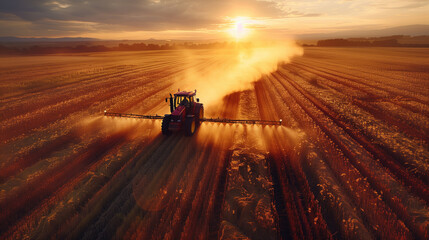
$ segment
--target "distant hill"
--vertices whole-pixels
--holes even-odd
[[[54,38],[29,38],[11,37],[0,37],[0,42],[13,42],[17,43],[18,42],[29,42],[27,43],[36,42],[78,42],[95,41],[99,41],[99,39],[93,38],[74,37]]]
[[[306,40],[315,39],[320,40],[324,39],[341,38],[360,38],[377,37],[397,35],[420,36],[425,35],[429,35],[429,25],[406,25],[408,26],[403,26],[374,30],[355,30],[341,31],[332,33],[328,33],[308,34],[297,35],[297,39],[302,40]]]

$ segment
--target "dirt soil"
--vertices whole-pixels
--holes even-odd
[[[429,225],[429,50],[401,48],[306,48],[303,55],[294,57],[273,69],[240,63],[252,58],[251,50],[237,57],[236,53],[210,50],[121,52],[64,55],[0,57],[0,239],[329,239],[429,239]],[[121,119],[103,116],[103,111],[143,114],[166,114],[170,109],[163,100],[178,89],[197,89],[197,95],[205,107],[205,116],[216,118],[282,120],[283,126],[269,126],[204,123],[192,138],[177,134],[168,137],[161,135],[161,122],[157,120]],[[228,84],[233,78],[240,78],[240,83]],[[262,75],[256,69],[270,69]],[[251,75],[251,81],[242,81]],[[238,63],[239,71],[233,72]]]

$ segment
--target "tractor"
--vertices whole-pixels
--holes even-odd
[[[170,93],[170,97],[165,99],[167,103],[169,100],[171,114],[165,114],[162,121],[162,134],[167,136],[172,134],[174,132],[184,131],[185,135],[192,136],[196,131],[204,118],[204,108],[202,103],[199,103],[199,99],[195,98],[196,90],[194,92],[180,91],[174,94],[174,98]]]
[[[199,103],[199,99],[195,98],[196,90],[192,92],[182,91],[178,90],[173,96],[170,92],[170,97],[165,99],[165,101],[170,103],[170,114],[165,114],[164,116],[156,115],[144,115],[128,113],[117,113],[104,111],[105,116],[128,118],[151,119],[162,119],[161,131],[163,135],[168,136],[175,132],[184,132],[184,135],[191,136],[195,133],[202,122],[241,124],[279,125],[282,125],[282,118],[278,121],[268,120],[257,120],[237,119],[215,118],[204,118],[204,108],[202,103]]]

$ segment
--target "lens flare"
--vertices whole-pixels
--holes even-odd
[[[249,25],[250,20],[248,18],[244,17],[237,17],[233,19],[232,18],[233,26],[229,32],[234,37],[236,41],[239,41],[245,38],[250,34],[250,29],[245,25]]]

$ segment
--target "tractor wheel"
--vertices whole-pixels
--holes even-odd
[[[169,125],[171,121],[171,115],[165,115],[162,122],[162,134],[167,136],[171,135],[172,132],[169,129]]]
[[[192,136],[195,132],[197,128],[196,123],[196,118],[194,117],[187,117],[185,121],[185,135],[188,136]]]
[[[201,104],[200,106],[197,106],[195,114],[196,118],[196,123],[197,129],[201,123],[200,119],[203,119],[204,117],[204,108]]]

